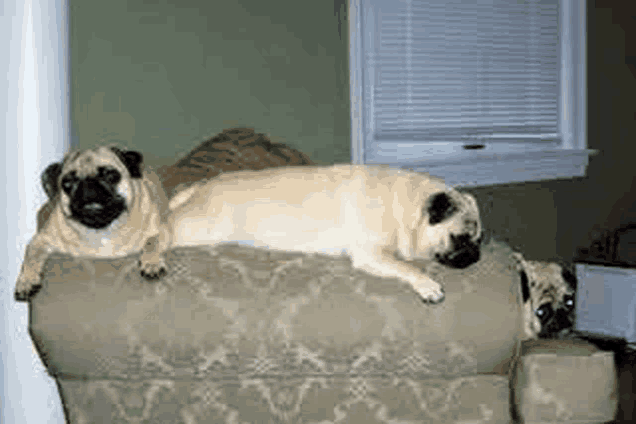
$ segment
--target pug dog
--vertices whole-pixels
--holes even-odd
[[[414,260],[433,260],[453,268],[466,268],[480,259],[481,224],[478,207],[472,196],[447,187],[443,181],[426,174],[380,166],[334,165],[329,167],[313,166],[276,168],[257,171],[240,171],[223,174],[207,182],[197,184],[175,195],[171,202],[167,225],[171,230],[172,240],[163,243],[177,246],[214,245],[223,241],[282,250],[335,255],[348,254],[354,267],[382,277],[398,279],[412,286],[423,302],[440,303],[445,297],[443,288],[414,264]]]
[[[159,278],[167,272],[161,253],[169,247],[157,244],[160,232],[167,230],[162,223],[168,204],[160,182],[154,174],[141,172],[143,156],[138,152],[121,150],[115,147],[99,147],[89,150],[69,153],[61,163],[55,163],[47,167],[42,176],[42,185],[49,198],[49,213],[38,232],[27,246],[23,263],[15,289],[15,300],[26,301],[40,289],[42,268],[48,256],[55,251],[76,256],[101,257],[119,257],[141,251],[140,272],[147,279]]]
[[[519,271],[524,311],[524,328],[526,337],[534,339],[541,338],[560,338],[566,336],[572,331],[575,320],[575,292],[577,283],[573,268],[552,262],[526,261],[522,254],[516,252],[512,254],[516,269]]]

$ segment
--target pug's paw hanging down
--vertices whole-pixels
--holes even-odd
[[[434,260],[452,268],[464,268],[478,261],[480,256],[481,224],[477,205],[472,195],[458,192],[446,186],[443,181],[425,174],[378,166],[336,165],[328,167],[309,166],[276,168],[258,171],[242,171],[223,174],[207,182],[197,184],[176,195],[170,205],[173,210],[166,222],[172,230],[172,246],[212,245],[224,242],[234,242],[281,250],[338,255],[344,253],[350,255],[354,267],[382,277],[396,278],[410,285],[424,302],[438,303],[444,300],[445,295],[442,287],[410,262],[415,259]]]
[[[154,175],[142,172],[142,155],[134,151],[124,151],[114,147],[98,147],[90,150],[69,153],[62,162],[50,165],[42,175],[42,183],[50,202],[54,202],[52,211],[43,227],[29,243],[15,289],[15,300],[25,301],[39,290],[42,268],[48,256],[55,251],[76,256],[103,257],[118,257],[141,251],[140,272],[148,279],[160,277],[167,272],[161,253],[168,248],[166,230],[161,221],[168,203],[160,183]]]

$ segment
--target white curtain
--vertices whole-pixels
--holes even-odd
[[[28,305],[13,301],[13,290],[26,244],[35,233],[37,208],[47,199],[40,185],[40,174],[48,164],[62,158],[70,143],[68,0],[3,0],[0,9],[0,124],[0,133],[4,142],[4,172],[0,172],[0,180],[7,196],[0,196],[5,218],[0,227],[0,239],[4,242],[0,248],[0,298],[2,313],[0,340],[0,372],[2,379],[0,398],[0,422],[13,424],[32,423],[64,423],[63,410],[54,380],[48,375],[32,344],[28,331]]]

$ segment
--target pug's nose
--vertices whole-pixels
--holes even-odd
[[[100,211],[103,209],[103,205],[94,202],[92,203],[85,204],[83,208],[86,210],[94,212]]]

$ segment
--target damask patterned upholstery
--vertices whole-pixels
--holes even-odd
[[[464,270],[451,270],[428,263],[427,272],[443,283],[448,297],[439,305],[423,305],[408,286],[352,269],[348,259],[227,245],[214,248],[177,248],[168,253],[169,275],[153,285],[140,279],[136,270],[138,256],[116,259],[88,259],[54,256],[47,261],[43,288],[30,302],[30,332],[48,372],[57,380],[69,423],[238,423],[507,423],[510,419],[511,394],[508,373],[516,362],[521,330],[521,313],[518,275],[511,269],[510,248],[493,241],[482,250],[482,261]]]

